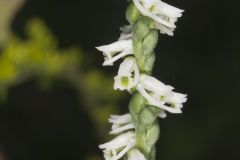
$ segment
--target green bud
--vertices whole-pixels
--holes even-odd
[[[126,18],[130,24],[132,24],[136,22],[137,20],[141,18],[141,14],[138,10],[133,3],[130,3],[130,4],[127,9],[126,14]]]

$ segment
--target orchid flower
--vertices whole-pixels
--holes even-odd
[[[133,54],[132,39],[127,39],[129,40],[120,40],[111,44],[98,47],[96,47],[98,50],[103,52],[104,57],[105,61],[104,60],[103,66],[109,66],[113,65],[113,63],[119,59],[128,55],[129,55]]]
[[[132,129],[134,129],[134,125],[133,125],[131,116],[128,112],[128,114],[120,115],[111,115],[110,119],[109,117],[109,122],[112,123],[112,132],[111,130],[110,134],[116,134]]]
[[[122,134],[117,137],[111,141],[104,144],[100,145],[99,146],[100,149],[104,149],[103,152],[104,152],[104,156],[105,160],[117,160],[123,157],[129,150],[135,146],[136,141],[135,137],[135,133],[133,132],[128,132],[123,134]]]
[[[161,1],[162,0],[133,0],[133,2],[137,8],[143,15],[148,17],[156,21],[157,23],[156,28],[160,30],[161,33],[170,35],[171,37],[173,34],[173,32],[175,28],[176,28],[175,23],[180,16],[181,18],[183,10],[179,9]]]
[[[147,99],[149,105],[151,105],[155,106],[172,113],[182,113],[181,109],[182,107],[182,103],[186,102],[187,99],[186,98],[187,95],[179,93],[174,92],[172,91],[174,88],[172,86],[166,85],[160,81],[159,81],[155,78],[145,74],[142,74],[140,77],[139,84],[137,85],[137,89],[142,95],[144,97]]]
[[[117,89],[122,90],[126,90],[130,91],[130,89],[136,86],[139,80],[139,70],[137,64],[137,63],[134,57],[126,57],[122,63],[121,63],[118,71],[118,75],[114,77],[115,82],[114,83],[114,87],[115,91]]]

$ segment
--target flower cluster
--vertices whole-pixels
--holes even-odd
[[[146,159],[142,153],[136,148],[134,148],[134,147],[136,143],[136,139],[134,131],[134,126],[131,117],[132,116],[128,113],[129,114],[119,115],[113,115],[109,118],[109,122],[112,123],[112,129],[110,133],[111,134],[117,134],[122,133],[114,139],[104,144],[100,145],[99,144],[99,148],[104,150],[104,156],[105,160],[117,160],[121,158],[128,152],[128,160],[146,160]]]
[[[181,18],[183,10],[182,10],[172,6],[165,3],[160,0],[133,0],[133,2],[138,9],[143,15],[148,17],[156,21],[157,23],[156,28],[159,29],[162,34],[167,34],[171,36],[173,36],[173,32],[175,29],[176,28],[175,23],[180,16]]]
[[[114,78],[114,90],[125,90],[131,93],[137,91],[145,98],[148,105],[154,106],[159,108],[158,117],[163,118],[167,117],[165,111],[172,113],[181,113],[182,105],[187,99],[185,94],[178,93],[173,91],[173,87],[165,84],[155,78],[140,71],[137,60],[134,55],[133,42],[133,25],[127,25],[121,28],[120,27],[121,32],[119,40],[111,44],[98,47],[96,47],[98,50],[103,52],[104,58],[103,66],[111,66],[118,60],[124,58],[123,62],[121,63],[117,74]],[[139,149],[136,146],[135,128],[130,114],[123,115],[112,115],[108,121],[113,124],[110,134],[119,134],[116,138],[106,143],[99,146],[99,148],[104,150],[104,158],[107,160],[117,160],[123,157],[127,153],[128,160],[144,160],[146,159]],[[159,30],[163,34],[173,35],[173,32],[176,27],[175,23],[179,17],[181,17],[183,10],[171,6],[159,0],[132,0],[135,6],[143,16],[145,16],[155,21],[154,28]]]

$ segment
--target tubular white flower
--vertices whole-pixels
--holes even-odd
[[[174,34],[174,28],[170,28],[163,25],[159,23],[157,23],[155,27],[157,29],[161,32],[159,33],[170,35],[168,36],[173,36]]]
[[[98,47],[95,47],[100,51],[102,51],[104,56],[105,62],[104,60],[103,66],[109,66],[113,65],[114,62],[123,57],[127,55],[129,55],[133,54],[132,39],[127,39],[129,40],[120,40],[111,44]],[[120,54],[117,54],[118,53]]]
[[[128,112],[128,114],[120,115],[111,115],[110,119],[109,117],[109,122],[112,123],[112,132],[111,130],[110,134],[116,134],[132,129],[134,129],[134,125],[133,125],[131,116]]]
[[[122,90],[126,90],[130,91],[130,89],[136,86],[139,80],[139,71],[136,60],[134,57],[126,57],[122,63],[121,63],[118,71],[118,75],[114,77],[114,87],[115,91],[117,89]]]
[[[128,154],[128,160],[146,160],[145,156],[137,149],[135,148],[131,150],[130,150]]]
[[[186,94],[176,93],[177,92],[172,92],[172,93],[167,96],[166,96],[164,101],[168,104],[169,104],[173,107],[176,108],[180,108],[180,110],[183,106],[182,103],[185,103],[187,101],[187,97],[186,99],[187,95]]]
[[[153,105],[169,112],[174,113],[182,113],[181,109],[182,107],[182,103],[186,102],[186,95],[178,93],[172,91],[174,88],[170,86],[164,84],[153,77],[143,74],[140,77],[139,84],[137,85],[137,89],[142,95],[144,97],[147,99],[149,105]],[[165,117],[164,113],[160,113],[159,117]]]
[[[174,29],[176,28],[175,23],[180,16],[181,18],[183,10],[179,9],[161,1],[162,0],[133,0],[133,2],[140,12],[144,15],[154,20],[158,23],[156,27],[156,28],[160,30],[161,33],[171,35],[172,37]]]
[[[123,157],[129,150],[135,146],[136,142],[135,138],[135,134],[132,132],[128,132],[123,134],[122,134],[117,137],[111,141],[104,144],[100,145],[99,146],[100,149],[104,149],[104,156],[105,160],[117,160]]]

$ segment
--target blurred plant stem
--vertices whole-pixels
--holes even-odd
[[[25,0],[0,0],[0,12],[1,10],[0,19],[0,47],[4,44],[11,35],[11,24],[17,12],[21,7],[24,4]]]

